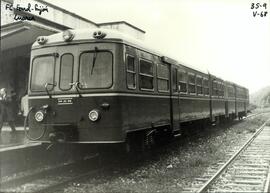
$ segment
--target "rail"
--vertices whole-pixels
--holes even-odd
[[[239,154],[245,150],[253,141],[261,132],[264,128],[268,121],[270,121],[270,119],[267,120],[267,121],[263,123],[260,127],[249,139],[232,157],[212,176],[197,192],[198,193],[206,192],[206,191],[211,184],[216,180],[229,165],[237,158]]]

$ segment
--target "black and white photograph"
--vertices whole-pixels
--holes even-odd
[[[0,111],[0,193],[173,193],[177,192],[186,193],[237,193],[270,192],[270,23],[270,0],[88,0],[1,0]]]

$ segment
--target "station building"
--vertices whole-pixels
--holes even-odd
[[[20,104],[20,98],[26,94],[29,74],[30,58],[31,46],[38,36],[45,36],[60,32],[68,29],[89,28],[109,28],[121,31],[122,32],[127,33],[140,39],[144,38],[144,31],[124,21],[111,22],[105,23],[96,23],[69,11],[42,0],[1,0],[1,50],[0,73],[0,88],[7,88],[8,92],[15,91],[18,105]]]

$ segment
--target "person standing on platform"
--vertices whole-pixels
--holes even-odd
[[[24,118],[26,118],[29,111],[28,102],[28,95],[27,94],[25,95],[21,98],[21,101],[20,110]]]
[[[10,96],[8,96],[5,88],[1,88],[3,89],[0,89],[0,113],[1,111],[0,118],[0,132],[1,132],[3,124],[6,120],[7,123],[8,121],[10,128],[11,126],[12,132],[15,132],[15,118],[14,105],[15,101],[13,101],[14,97],[15,97],[15,93],[13,92],[12,91]]]

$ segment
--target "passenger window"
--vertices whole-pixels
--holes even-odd
[[[217,95],[218,97],[221,96],[221,83],[219,82],[217,82]]]
[[[216,96],[218,96],[218,91],[217,82],[215,81],[213,81],[213,94],[211,95]]]
[[[169,69],[167,65],[159,64],[158,63],[157,69],[157,73],[158,87],[158,91],[169,91]]]
[[[224,84],[222,83],[220,83],[220,95],[223,99],[224,95]]]
[[[193,74],[189,74],[188,77],[189,82],[189,86],[188,89],[189,93],[194,94],[196,93],[195,88],[195,75]]]
[[[178,74],[179,83],[180,87],[180,92],[183,93],[187,93],[187,75],[185,71],[179,71]]]
[[[74,59],[72,54],[65,54],[61,56],[60,73],[60,83],[59,85],[60,89],[65,90],[69,90],[72,86],[69,84],[73,82],[73,61]]]
[[[235,93],[234,95],[234,88],[231,86],[229,86],[229,97],[234,97]]]
[[[243,88],[239,88],[238,94],[239,98],[244,99],[245,98],[244,95],[244,89]]]
[[[236,88],[236,94],[237,98],[240,98],[240,89],[238,88]]]
[[[209,95],[209,83],[208,79],[204,79],[203,81],[204,93],[205,95]]]
[[[173,92],[177,92],[177,69],[173,68],[172,75],[172,79],[173,83],[172,84],[173,88]]]
[[[202,81],[202,77],[197,77],[197,82],[196,80],[197,86],[197,94],[203,94]]]
[[[144,60],[140,60],[140,80],[139,78],[140,85],[140,89],[147,89],[152,90],[154,89],[153,82],[153,67],[154,69],[153,63],[152,63]]]
[[[127,66],[127,87],[130,89],[136,89],[136,74],[135,59],[134,57],[128,55],[127,58],[126,62]]]

